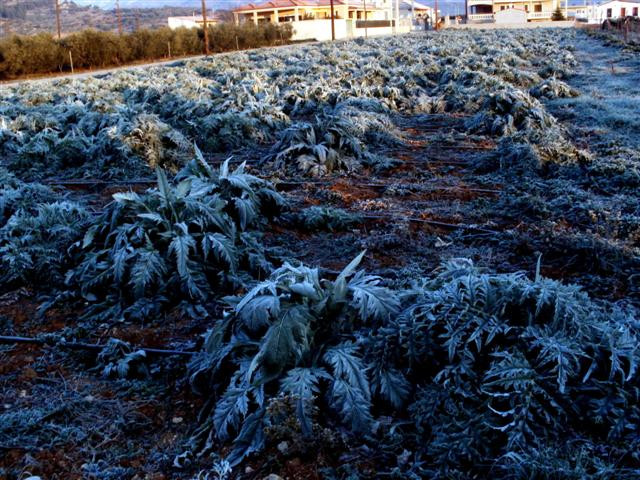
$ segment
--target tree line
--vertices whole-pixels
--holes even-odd
[[[72,66],[76,69],[90,69],[124,65],[140,61],[146,61],[178,56],[201,54],[204,48],[204,29],[195,29],[181,28],[173,30],[166,27],[151,30],[145,29],[120,35],[116,33],[86,30],[66,36],[59,40],[49,33],[44,33],[28,36],[16,35],[0,41],[0,79],[11,79],[31,75],[70,71]],[[222,52],[234,50],[276,45],[290,41],[292,34],[291,26],[268,23],[257,25],[249,22],[238,25],[225,23],[209,26],[209,43],[211,52]]]

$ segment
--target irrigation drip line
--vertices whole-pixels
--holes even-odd
[[[435,160],[427,158],[423,160],[415,160],[403,161],[402,164],[407,165],[417,165],[429,167],[430,166],[468,166],[471,164],[467,161],[449,160]]]
[[[492,146],[489,148],[484,146],[480,146],[471,144],[463,145],[445,145],[435,143],[437,144],[431,144],[431,147],[437,150],[451,150],[474,151],[490,151],[496,147]]]
[[[422,184],[400,183],[399,182],[387,183],[360,182],[356,182],[346,179],[349,186],[379,188],[388,188],[396,186],[402,186],[410,189],[414,187],[420,188],[427,183]],[[308,184],[317,185],[330,185],[337,184],[342,178],[331,180],[286,181],[274,182],[275,187],[283,185],[290,186],[296,186]],[[445,186],[440,187],[436,186],[423,191],[443,191],[461,189],[459,190],[487,193],[501,193],[502,190],[498,189],[467,187]]]
[[[390,219],[401,220],[418,223],[422,223],[452,230],[466,230],[495,235],[499,235],[501,232],[494,230],[463,224],[455,224],[433,220],[424,219],[420,218],[389,214],[390,215],[364,215],[360,217],[364,219],[381,220],[386,220]]]
[[[410,187],[406,190],[408,194],[412,194],[416,195],[423,194],[433,194],[442,193],[443,195],[460,194],[466,194],[473,193],[491,195],[499,195],[503,191],[498,189],[478,188],[452,187],[446,187],[420,188],[413,189]],[[349,187],[365,187],[374,189],[378,188],[383,189],[392,189],[397,184],[378,184],[356,183],[350,183]],[[390,195],[386,198],[404,197],[402,193],[397,195]],[[287,186],[305,185],[305,181],[298,184],[292,185]],[[331,183],[327,183],[327,185],[331,185]]]
[[[100,344],[91,344],[79,342],[72,342],[60,341],[52,344],[43,339],[30,337],[10,336],[0,336],[0,344],[31,344],[41,346],[50,345],[71,350],[76,350],[101,351],[108,345]],[[151,356],[177,356],[190,357],[199,352],[193,352],[177,350],[150,348],[145,347],[135,348],[131,350],[141,350]]]
[[[145,185],[154,184],[158,181],[155,179],[147,179],[125,180],[118,181],[106,180],[60,180],[53,179],[41,182],[45,185],[56,186],[72,186],[83,187],[102,186],[106,187],[123,185],[121,186],[134,185]]]
[[[48,180],[43,183],[47,185],[79,187],[92,187],[101,186],[105,188],[119,186],[146,185],[152,185],[156,183],[157,179],[141,179],[120,181],[102,180],[72,180]],[[282,187],[291,187],[309,185],[333,185],[339,182],[342,178],[330,180],[275,181],[273,184],[275,188]],[[451,187],[446,186],[442,187],[430,187],[421,191],[429,192],[448,191],[460,190],[461,192],[490,193],[499,194],[500,190],[496,189],[457,187],[453,186]],[[361,182],[346,179],[350,186],[376,188],[389,188],[398,185],[406,186],[406,184],[395,183],[383,183]]]

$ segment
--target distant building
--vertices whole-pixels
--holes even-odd
[[[417,1],[409,0],[399,0],[399,12],[401,21],[411,22],[413,25],[413,29],[424,29],[426,24],[432,25],[435,21],[434,14],[434,9],[430,6],[424,4]]]
[[[417,1],[407,0],[400,0],[399,11],[400,9],[400,18],[410,18],[421,19],[425,17],[432,18],[433,16],[433,8]]]
[[[597,6],[595,10],[595,18],[599,23],[607,19],[623,18],[629,16],[638,17],[639,15],[640,0],[610,0]]]
[[[278,23],[310,20],[327,19],[331,18],[330,5],[330,0],[274,0],[256,4],[251,3],[241,6],[233,10],[235,22],[252,21],[257,24],[264,22]],[[339,0],[334,0],[334,18],[364,20],[366,15],[366,19],[373,20],[383,20],[388,19],[388,9],[381,8],[373,1],[368,2]]]
[[[179,16],[169,17],[167,19],[169,28],[174,29],[183,27],[186,28],[203,28],[203,23],[204,23],[202,15],[195,15],[190,16]],[[211,17],[207,16],[207,24],[214,24],[218,22],[218,20],[212,13]]]
[[[468,20],[475,23],[487,22],[506,23],[519,23],[546,20],[550,20],[558,5],[566,18],[591,23],[601,23],[607,19],[623,18],[628,16],[639,17],[640,7],[640,0],[611,0],[598,4],[590,3],[568,5],[568,0],[468,0]],[[506,10],[516,10],[512,13]]]
[[[569,17],[573,16],[576,20],[591,23],[595,23],[599,24],[608,19],[614,19],[628,17],[639,17],[640,7],[640,0],[610,0],[600,4],[584,5],[575,5],[569,7]]]
[[[250,3],[232,10],[236,23],[245,22],[253,22],[257,24],[266,22],[275,23],[290,23],[293,30],[293,40],[326,40],[331,38],[331,9],[330,0],[273,0],[256,4]],[[411,18],[401,18],[396,27],[392,0],[351,0],[334,0],[334,24],[336,39],[389,34],[396,32],[406,32],[411,30]]]
[[[578,4],[574,5],[568,5],[568,18],[579,19],[586,19],[595,8],[595,5]]]
[[[568,13],[567,8],[567,0],[468,0],[468,18],[470,22],[480,23],[485,22],[491,23],[495,22],[504,23],[521,23],[550,20],[554,12],[559,6],[565,15]],[[507,10],[515,10],[511,13]]]

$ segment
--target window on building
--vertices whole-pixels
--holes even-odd
[[[635,17],[639,16],[638,15],[638,7],[634,7],[632,11],[632,15]]]
[[[500,10],[505,10],[506,7],[504,5],[500,7]]]
[[[541,4],[538,4],[534,5],[534,12],[542,12],[542,6]]]
[[[622,7],[624,8],[621,8],[621,17],[626,17],[626,8]]]
[[[607,18],[611,18],[612,16],[612,9],[610,8],[608,8],[606,12],[607,14]]]
[[[525,11],[528,12],[529,10],[527,3],[526,5],[525,3]]]

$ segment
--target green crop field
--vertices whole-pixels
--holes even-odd
[[[640,56],[605,37],[571,29],[452,31],[247,51],[82,79],[64,79],[0,87],[0,393],[0,478],[173,479],[314,479],[428,478],[459,479],[631,479],[640,476],[640,347]],[[8,337],[29,337],[37,343],[21,343]]]

